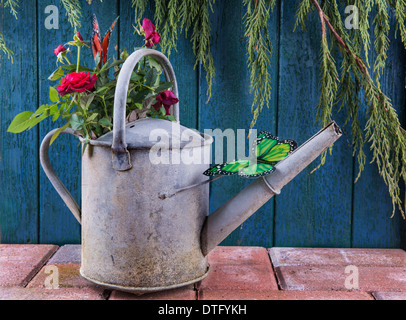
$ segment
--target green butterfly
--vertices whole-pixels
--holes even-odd
[[[250,178],[254,178],[266,175],[272,173],[275,169],[275,164],[288,156],[291,152],[297,148],[297,144],[295,140],[288,139],[280,141],[278,138],[266,131],[261,131],[254,142],[251,150],[254,159],[237,160],[216,165],[206,170],[203,174],[208,176],[227,175],[233,175],[238,173],[241,177]]]

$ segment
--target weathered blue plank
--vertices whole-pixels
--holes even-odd
[[[352,163],[350,137],[346,133],[334,145],[333,154],[327,157],[326,164],[311,174],[312,170],[321,162],[317,159],[282,190],[281,194],[276,198],[275,221],[275,246],[324,246],[349,247],[351,238],[351,217]],[[307,32],[298,28],[293,32],[295,18],[290,1],[282,1],[280,28],[281,35],[280,42],[278,124],[278,135],[283,138],[291,138],[296,140],[300,145],[320,129],[314,122],[319,96],[319,64],[321,37],[321,29],[319,17],[314,10],[306,22]],[[340,126],[344,123],[345,115],[340,115],[334,118]]]
[[[221,130],[232,129],[236,133],[236,129],[246,129],[245,136],[247,136],[252,117],[251,106],[253,98],[249,89],[250,84],[249,73],[247,69],[246,39],[244,35],[244,28],[243,17],[246,11],[242,2],[228,1],[217,1],[211,18],[212,28],[212,50],[216,72],[215,82],[212,89],[212,96],[208,104],[206,95],[207,87],[204,70],[200,75],[199,120],[199,130],[219,128]],[[273,201],[270,201],[245,222],[224,241],[222,245],[252,245],[273,246]],[[259,130],[266,130],[276,133],[277,69],[278,17],[278,8],[275,8],[269,28],[271,40],[275,48],[271,65],[273,91],[272,96],[272,103],[269,109],[265,107],[255,128]],[[223,178],[211,184],[210,203],[211,211],[216,209],[253,181],[235,176]],[[246,139],[246,151],[244,155],[248,155],[249,145]]]
[[[406,227],[406,221],[401,218],[399,210],[396,210],[395,216],[391,219],[392,211],[392,203],[389,195],[388,188],[379,174],[376,163],[370,164],[372,157],[372,153],[368,142],[364,148],[367,157],[365,169],[362,173],[360,178],[354,186],[352,241],[353,247],[391,247],[395,248],[400,247],[402,237],[406,239],[405,233],[401,229]],[[386,62],[386,66],[380,80],[381,84],[381,89],[391,100],[394,107],[398,112],[399,118],[404,120],[405,112],[405,86],[404,81],[406,68],[404,63],[406,58],[404,46],[400,41],[400,37],[394,39],[395,22],[392,15],[390,38],[390,45]],[[367,117],[366,112],[367,106],[363,105],[360,117],[362,120],[361,125],[365,126]],[[370,62],[375,60],[376,54],[372,46],[370,53],[369,60]],[[371,44],[374,40],[373,28],[371,28]],[[374,11],[371,16],[371,26],[375,13]],[[355,162],[355,169],[358,170],[358,164]],[[363,92],[360,92],[360,97],[363,97]],[[371,69],[370,74],[374,75]]]
[[[8,12],[8,8],[0,9],[0,29],[7,41],[7,45],[15,52],[13,65],[3,54],[0,60],[0,190],[0,243],[38,243],[38,170],[38,133],[36,129],[18,135],[6,132],[11,121],[17,113],[27,110],[34,111],[37,98],[37,53],[36,40],[37,36],[36,25],[36,1],[28,0],[18,9],[18,21]]]

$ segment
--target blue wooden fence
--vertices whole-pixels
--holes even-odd
[[[15,52],[14,63],[2,58],[0,64],[0,219],[1,243],[80,243],[80,227],[51,185],[41,169],[38,158],[39,145],[44,135],[57,125],[50,122],[44,123],[28,132],[16,135],[5,132],[15,114],[24,110],[34,110],[41,104],[48,102],[48,76],[55,68],[54,48],[72,38],[73,32],[61,7],[59,14],[59,29],[46,29],[44,22],[48,15],[44,9],[50,5],[59,6],[59,0],[23,0],[19,9],[18,21],[1,8],[0,29],[7,38],[9,47]],[[327,163],[314,173],[310,173],[318,163],[317,160],[283,189],[282,193],[269,202],[224,241],[223,245],[357,247],[405,247],[405,222],[398,213],[390,220],[392,206],[387,190],[374,165],[368,165],[356,185],[357,166],[352,156],[350,128],[346,125],[343,137],[335,144],[333,154],[327,158]],[[216,75],[212,98],[207,104],[205,73],[201,68],[194,69],[195,60],[189,40],[182,35],[178,40],[177,51],[169,56],[179,80],[182,124],[196,129],[248,129],[252,117],[250,110],[253,96],[249,93],[249,75],[247,70],[243,18],[245,10],[241,1],[223,0],[216,2],[211,19],[213,35],[212,44]],[[261,130],[268,130],[283,138],[293,138],[301,144],[319,129],[314,123],[315,107],[318,103],[320,25],[317,15],[310,15],[307,33],[299,29],[293,32],[296,1],[281,1],[274,10],[270,24],[271,37],[274,47],[271,66],[273,88],[271,106],[262,113],[256,127]],[[111,48],[132,50],[141,44],[133,33],[134,14],[129,1],[108,0],[91,7],[83,0],[83,27],[80,31],[86,39],[90,38],[90,18],[93,11],[97,14],[103,33],[118,14],[121,18],[112,38]],[[80,200],[80,152],[77,141],[70,137],[60,137],[51,148],[51,161],[64,182],[76,199]],[[390,97],[403,120],[405,116],[405,51],[400,41],[391,36],[390,52],[381,85],[384,92]],[[249,183],[245,179],[230,177],[212,183],[210,200],[213,211]],[[343,125],[346,114],[339,114],[334,118],[339,125]],[[148,8],[146,16],[153,20],[153,8]],[[87,64],[93,61],[89,54]]]

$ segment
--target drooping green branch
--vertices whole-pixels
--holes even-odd
[[[268,108],[271,98],[271,74],[269,69],[271,65],[272,45],[269,35],[268,25],[270,18],[270,11],[272,11],[276,3],[276,0],[244,0],[243,2],[246,9],[246,13],[244,17],[245,29],[245,35],[248,39],[247,51],[248,53],[248,66],[250,73],[250,91],[254,93],[254,97],[251,109],[253,117],[250,127],[252,130],[265,104]]]
[[[71,25],[75,30],[76,32],[81,26],[81,19],[82,17],[80,0],[60,0],[62,4],[66,11],[67,17],[68,15],[68,20]]]
[[[16,18],[14,19],[18,19],[17,14],[17,8],[19,7],[19,3],[18,0],[1,0],[0,3],[0,7],[7,8],[8,8],[10,13]],[[7,47],[5,39],[1,31],[0,32],[0,52],[3,52],[8,58],[12,63],[13,61],[13,56],[14,54],[12,50]],[[0,57],[1,59],[1,55],[0,53]]]
[[[393,108],[389,98],[380,90],[378,79],[384,65],[381,60],[375,61],[374,68],[377,78],[378,85],[376,85],[370,75],[366,66],[362,60],[338,33],[317,1],[311,0],[319,14],[322,26],[322,48],[326,51],[325,26],[329,28],[331,34],[336,40],[340,47],[343,58],[342,69],[338,98],[343,104],[348,103],[348,117],[352,118],[353,148],[360,148],[358,159],[361,172],[365,161],[365,155],[361,149],[365,141],[369,142],[373,157],[372,162],[376,163],[380,174],[388,188],[392,200],[393,208],[392,217],[397,207],[405,219],[405,214],[400,196],[400,179],[406,180],[406,132],[401,126],[395,109]],[[358,115],[359,103],[357,96],[359,86],[363,89],[364,97],[368,107],[367,112],[368,119],[366,125],[364,138],[359,127]],[[330,81],[323,80],[325,73],[335,75],[335,65],[328,64],[328,51],[325,52],[326,58],[322,60],[322,76],[321,101],[323,101],[323,92],[333,88],[330,76]],[[385,27],[375,27],[375,35],[381,38],[375,42],[375,48],[381,56],[379,60],[386,56],[387,44],[387,31]],[[324,119],[328,119],[332,111],[329,104],[320,103],[320,112],[324,115]],[[381,18],[385,16],[384,12],[380,12]],[[380,2],[381,11],[384,5]],[[382,23],[386,25],[386,17]],[[379,11],[375,19],[379,18]],[[330,72],[325,70],[330,68]]]
[[[10,59],[13,63],[13,57],[14,53],[8,48],[5,42],[5,40],[3,35],[0,31],[0,51],[2,51],[6,56],[7,54],[8,59]]]

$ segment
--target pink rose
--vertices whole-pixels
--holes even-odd
[[[179,101],[175,96],[173,92],[169,90],[166,90],[162,92],[156,97],[157,102],[152,106],[158,111],[163,105],[166,111],[166,115],[170,115],[170,114],[169,110],[171,106],[179,102]]]
[[[97,80],[97,76],[95,75],[91,76],[90,73],[86,73],[82,71],[78,73],[74,72],[67,75],[63,78],[61,83],[57,90],[61,96],[75,92],[83,92],[92,90]]]
[[[77,32],[76,36],[80,41],[84,41],[82,36],[81,36],[80,32]]]
[[[155,27],[149,19],[145,18],[143,20],[142,27],[143,31],[144,29],[146,45],[147,47],[151,47],[155,44],[158,44],[160,41],[160,37],[159,33],[155,32]]]
[[[59,55],[61,52],[65,52],[67,49],[62,45],[60,45],[55,49],[54,50],[55,55]]]

